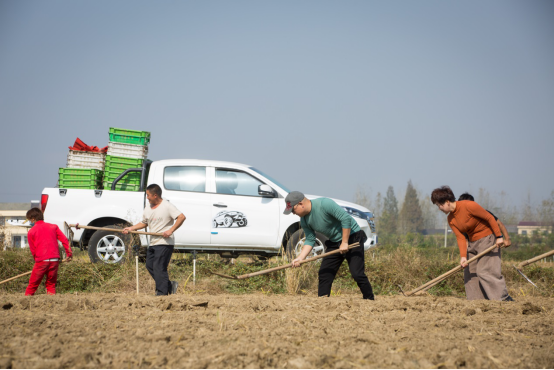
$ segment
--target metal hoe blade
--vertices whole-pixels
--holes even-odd
[[[513,266],[519,273],[520,274],[530,283],[537,288],[538,288],[523,272],[514,265]]]

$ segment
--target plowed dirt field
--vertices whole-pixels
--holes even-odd
[[[516,302],[471,301],[460,298],[378,296],[375,301],[363,301],[359,295],[343,295],[320,299],[314,296],[268,295],[197,295],[193,294],[159,297],[143,294],[64,294],[66,295],[25,297],[21,295],[0,295],[0,368],[317,368],[554,368],[554,298],[519,297]]]

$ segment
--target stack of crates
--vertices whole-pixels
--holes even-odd
[[[67,168],[60,168],[59,173],[58,188],[64,188],[87,189],[102,189],[102,179],[106,153],[84,151],[70,150],[67,159]]]
[[[105,164],[103,185],[105,190],[111,190],[112,184],[118,176],[122,174],[127,168],[142,168],[144,160],[146,160],[148,151],[148,145],[150,141],[150,132],[115,128],[109,128],[109,135],[110,139]],[[118,182],[115,189],[125,191],[138,191],[140,187],[141,172],[130,172]]]
[[[77,168],[59,168],[59,179],[58,184],[59,188],[91,189],[100,189],[102,184],[102,177],[103,171],[97,169]]]
[[[82,151],[70,150],[68,155],[67,164],[67,168],[97,169],[98,170],[103,171],[105,162],[106,153],[96,152]]]

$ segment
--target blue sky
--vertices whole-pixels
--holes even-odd
[[[0,2],[0,121],[2,126],[0,202],[24,202],[40,198],[42,188],[56,186],[58,167],[65,167],[68,149],[77,136],[90,145],[107,146],[109,126],[152,131],[149,159],[192,158],[226,160],[254,165],[296,190],[352,201],[358,186],[384,193],[390,184],[401,195],[409,179],[425,195],[437,186],[449,184],[456,194],[486,188],[493,196],[505,190],[513,204],[519,205],[529,194],[536,203],[554,191],[554,144],[554,3],[550,1],[225,1],[34,1],[4,0]]]

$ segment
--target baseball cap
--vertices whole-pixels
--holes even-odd
[[[291,213],[293,209],[294,206],[300,202],[305,198],[304,194],[298,191],[292,191],[286,196],[285,200],[286,204],[286,208],[283,213],[283,214],[287,215]]]

